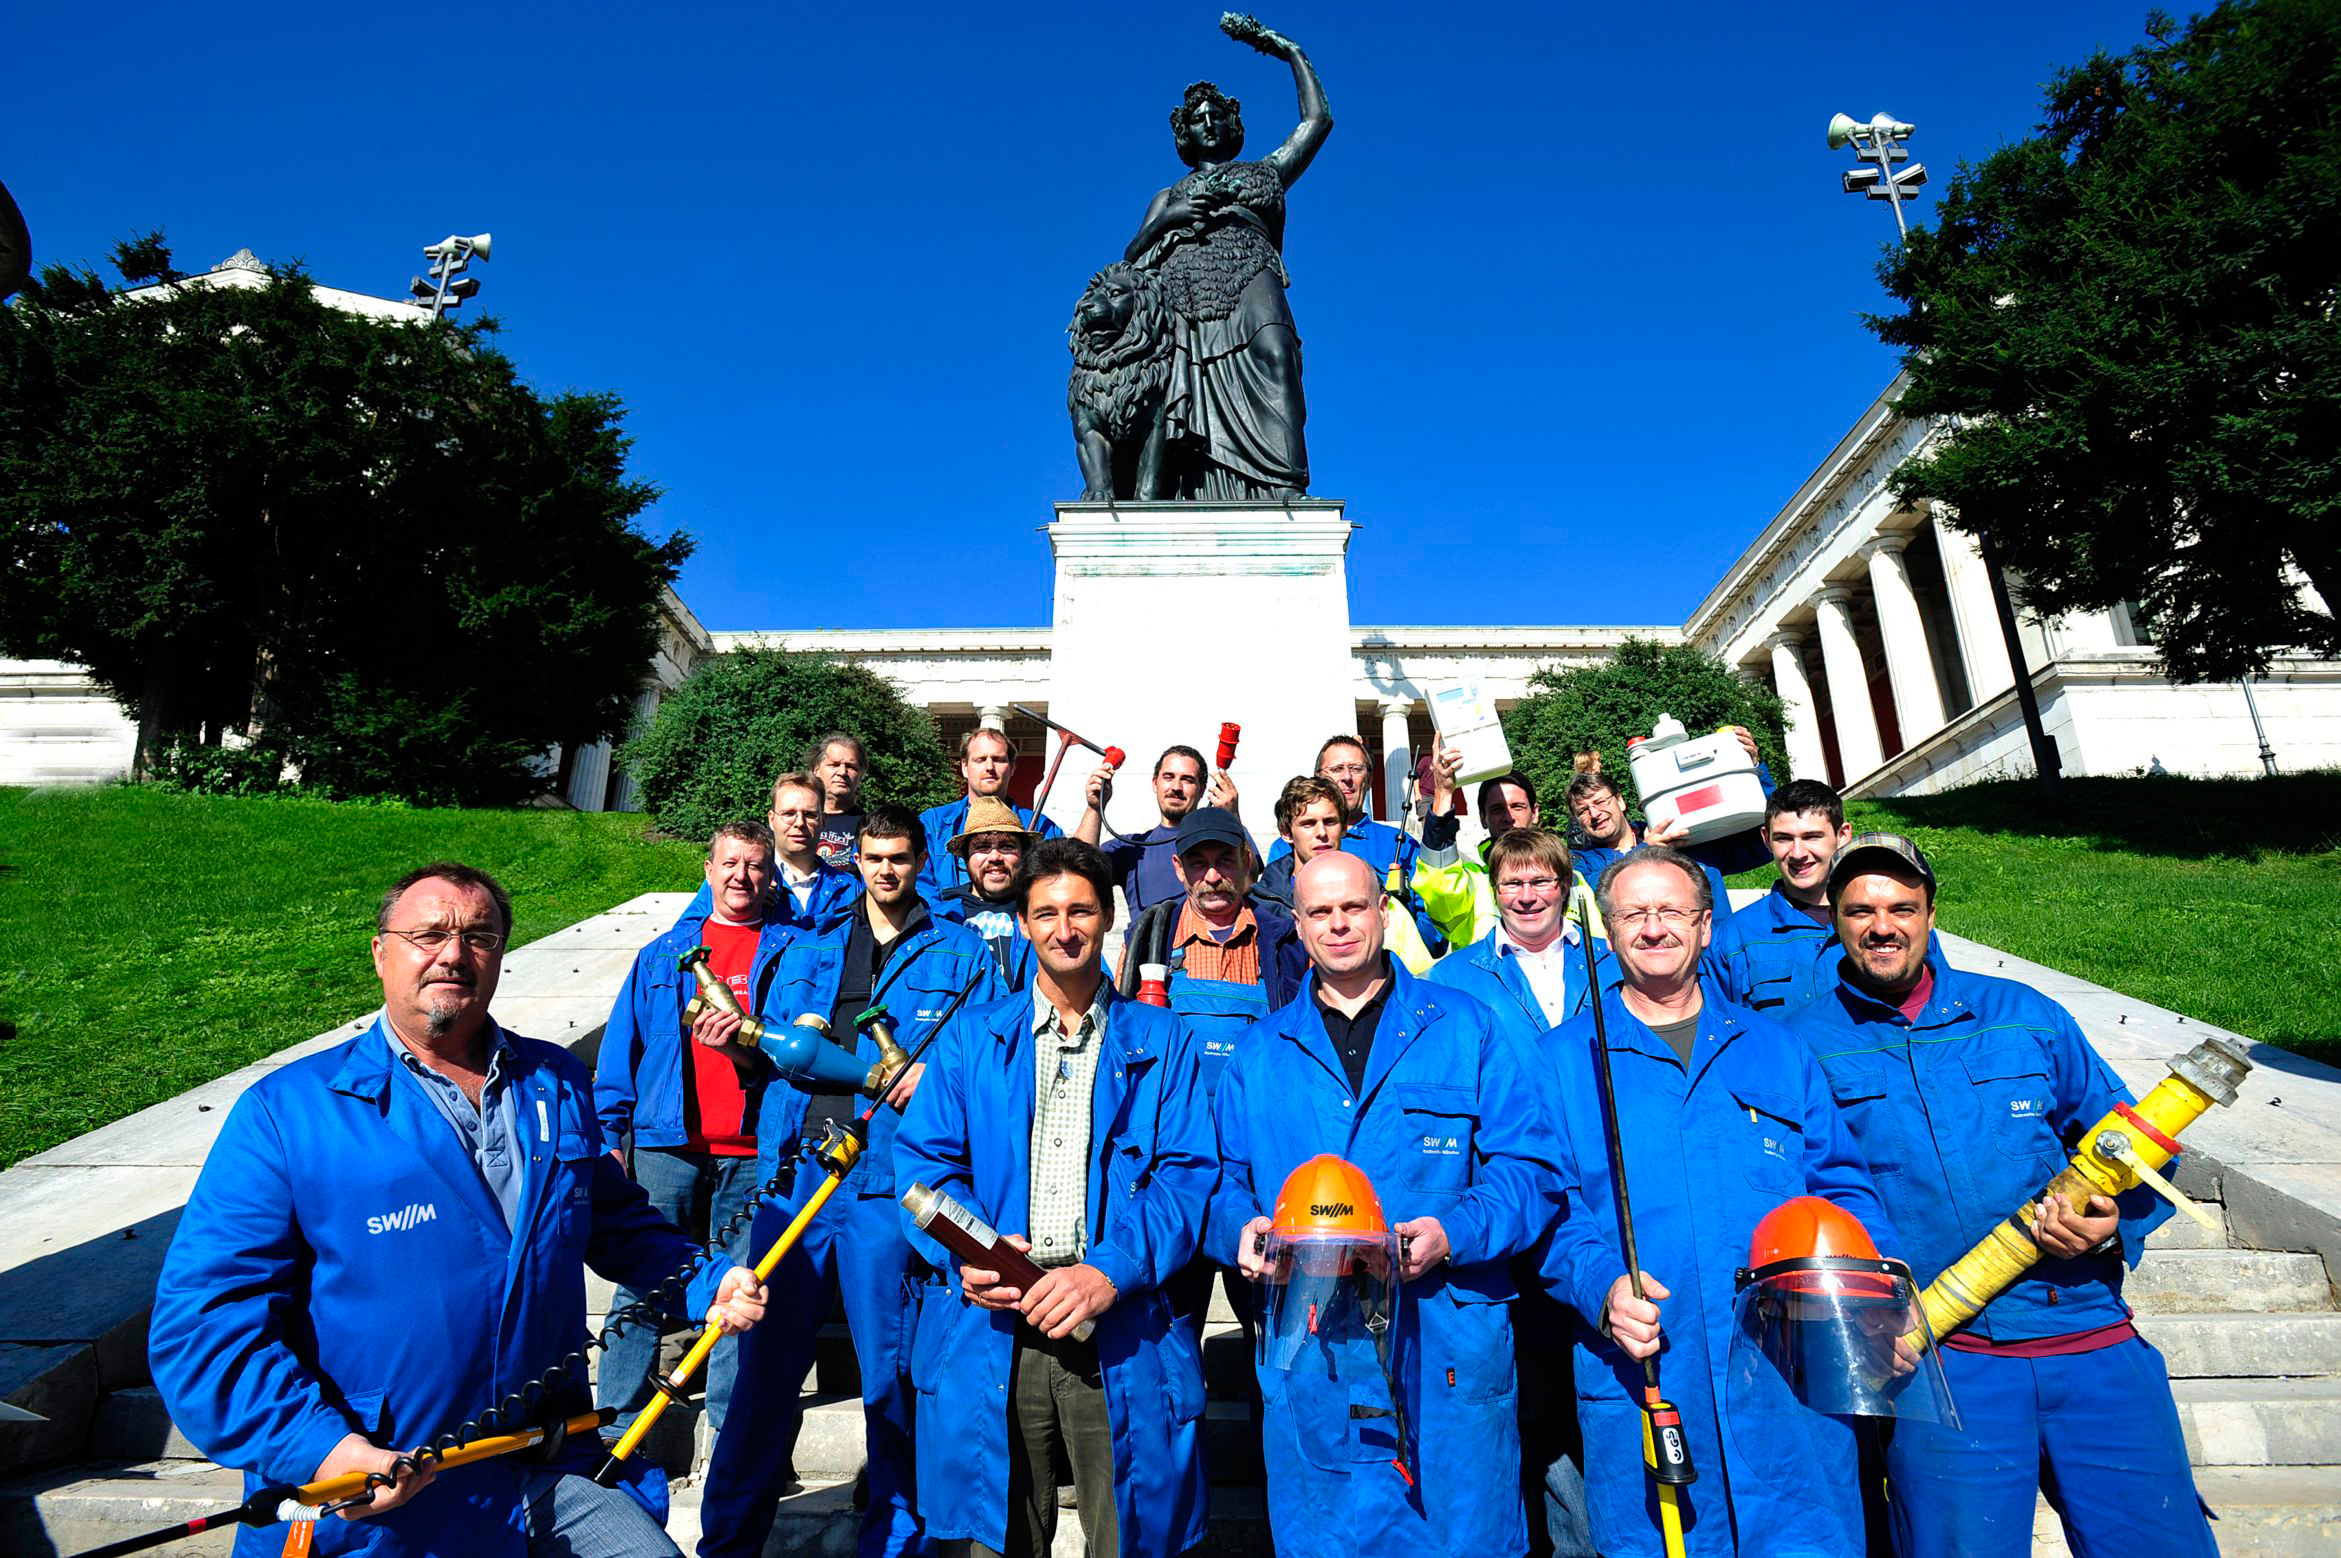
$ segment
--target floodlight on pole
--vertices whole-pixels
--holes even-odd
[[[427,276],[417,276],[410,280],[410,293],[435,321],[479,291],[478,279],[462,275],[474,257],[484,262],[491,258],[492,234],[482,233],[467,237],[452,234],[422,250],[431,264]]]
[[[1899,167],[1909,159],[1906,143],[1916,127],[1881,111],[1865,124],[1841,112],[1833,116],[1826,137],[1832,151],[1852,146],[1858,159],[1873,166],[1844,172],[1843,190],[1888,203],[1897,223],[1898,235],[1907,240],[1907,225],[1902,213],[1902,203],[1915,199],[1927,176],[1923,163]]]

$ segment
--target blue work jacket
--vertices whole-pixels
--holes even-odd
[[[1727,1379],[1739,1268],[1748,1263],[1755,1224],[1785,1200],[1806,1194],[1825,1197],[1859,1218],[1883,1256],[1902,1258],[1899,1242],[1817,1062],[1782,1025],[1729,1003],[1707,979],[1689,1067],[1608,988],[1603,1001],[1640,1266],[1671,1291],[1661,1305],[1660,1381],[1664,1397],[1680,1409],[1698,1479],[1682,1493],[1689,1554],[1798,1553],[1860,1558],[1864,1550],[1855,1438],[1846,1422],[1809,1411],[1780,1395],[1735,1398]],[[1572,1181],[1567,1210],[1544,1252],[1543,1273],[1551,1293],[1577,1312],[1575,1374],[1591,1519],[1597,1547],[1605,1555],[1658,1555],[1663,1544],[1641,1454],[1643,1371],[1597,1329],[1611,1285],[1625,1273],[1591,1011],[1547,1033],[1541,1047],[1556,1081],[1564,1120],[1564,1171]]]
[[[1531,1247],[1558,1213],[1562,1197],[1555,1110],[1537,1060],[1476,998],[1416,978],[1386,957],[1392,980],[1356,1093],[1326,1034],[1312,973],[1298,997],[1253,1028],[1224,1073],[1213,1107],[1222,1173],[1212,1203],[1204,1252],[1233,1268],[1249,1221],[1270,1214],[1285,1179],[1312,1156],[1331,1152],[1354,1164],[1374,1186],[1389,1225],[1434,1216],[1451,1242],[1449,1261],[1402,1285],[1392,1337],[1392,1370],[1408,1430],[1404,1456],[1417,1485],[1410,1490],[1394,1467],[1390,1418],[1353,1417],[1348,1386],[1304,1373],[1262,1369],[1263,1444],[1274,1545],[1286,1558],[1354,1558],[1358,1553],[1519,1554],[1525,1547],[1510,1301],[1516,1294],[1511,1257]]]
[[[863,887],[856,869],[823,863],[815,871],[812,890],[804,907],[798,907],[796,896],[776,879],[772,892],[780,923],[793,928],[806,928],[822,924],[851,905],[860,895]],[[703,922],[713,910],[713,892],[703,880],[690,904],[678,919],[677,926]]]
[[[1028,987],[1035,968],[1035,952],[1023,929],[1020,916],[1011,908],[1008,913],[1009,933],[1005,946],[1005,966],[1000,969],[1004,993],[1023,990]],[[991,942],[972,924],[972,917],[983,909],[994,907],[978,899],[971,884],[943,893],[941,905],[932,909],[936,920],[966,928],[990,949]],[[999,954],[995,953],[995,965],[1000,963]]]
[[[886,1007],[897,1044],[913,1052],[961,990],[974,986],[965,1006],[986,1006],[1006,992],[989,948],[972,930],[930,919],[895,948],[878,977],[871,1004]],[[776,1033],[805,1012],[828,1018],[834,1009],[853,928],[852,913],[835,918],[821,930],[799,936],[789,944],[768,976],[771,986],[760,998],[758,1009],[769,1012]],[[777,1076],[767,1086],[758,1139],[758,1181],[768,1183],[797,1148],[810,1092]],[[900,1120],[893,1107],[880,1107],[873,1118],[868,1146],[840,1189],[847,1194],[891,1196],[895,1191],[891,1149]],[[865,1033],[832,1034],[830,1039],[870,1066],[879,1061],[878,1047]]]
[[[253,1085],[233,1108],[193,1190],[158,1280],[148,1346],[153,1376],[173,1419],[210,1458],[245,1472],[245,1490],[306,1481],[348,1432],[403,1450],[455,1429],[583,1347],[587,1337],[584,1269],[644,1290],[676,1273],[695,1248],[653,1210],[606,1149],[584,1067],[558,1046],[509,1035],[519,1141],[526,1154],[514,1227],[509,1231],[476,1163],[427,1096],[393,1076],[395,1039],[380,1017],[367,1031],[328,1051],[283,1066]],[[445,1472],[409,1505],[362,1522],[318,1521],[317,1552],[524,1558],[519,1465],[501,1457]],[[548,1417],[591,1410],[583,1369],[548,1399]],[[555,1464],[588,1475],[602,1458],[597,1435],[572,1440]],[[282,1531],[240,1528],[234,1551],[255,1557],[280,1551]],[[686,1307],[704,1313],[727,1267],[718,1260],[694,1279]]]
[[[706,914],[686,918],[641,950],[614,1004],[596,1059],[594,1102],[604,1138],[614,1146],[670,1148],[688,1144],[684,1081],[690,1038],[681,1013],[696,992],[696,979],[680,967],[680,957],[702,943]],[[762,926],[750,971],[750,990],[761,990],[776,958],[797,932],[788,922],[774,917]],[[762,1087],[750,1083],[742,1131],[751,1135],[759,1133]]]
[[[1725,990],[1734,1002],[1783,1022],[1836,983],[1839,952],[1833,927],[1817,924],[1787,897],[1782,883],[1776,881],[1762,899],[1737,911],[1732,918],[1736,943],[1719,957]]]
[[[959,799],[923,811],[920,819],[926,833],[927,847],[918,878],[918,889],[931,908],[939,907],[945,894],[969,882],[965,860],[949,850],[949,843],[964,832],[971,798],[963,794]],[[1043,840],[1064,836],[1055,821],[1020,806],[1013,808],[1021,824]]]
[[[1199,1441],[1205,1396],[1198,1343],[1160,1288],[1194,1256],[1214,1173],[1210,1123],[1192,1037],[1175,1014],[1121,998],[1108,988],[1105,1028],[1093,1088],[1086,1262],[1114,1283],[1116,1300],[1097,1320],[1094,1339],[1112,1437],[1120,1552],[1127,1558],[1175,1558],[1203,1540],[1207,1527],[1206,1486]],[[1020,1315],[978,1309],[963,1297],[956,1258],[912,1227],[912,1246],[941,1275],[924,1285],[910,1372],[919,1392],[918,1483],[927,1536],[976,1540],[1005,1551],[1009,1512],[1008,1387]],[[948,1023],[895,1141],[896,1179],[941,1189],[1001,1233],[1029,1233],[1031,1129],[1035,1113],[1034,996],[1020,993]]]
[[[1492,930],[1483,938],[1440,959],[1426,976],[1431,982],[1468,993],[1487,1005],[1519,1042],[1532,1045],[1550,1026],[1517,955],[1502,955],[1497,944],[1497,931]],[[1563,1021],[1586,1010],[1589,990],[1585,968],[1581,926],[1570,926],[1564,983],[1567,1007]],[[1597,937],[1593,941],[1595,976],[1605,989],[1620,977],[1606,941]]]
[[[2134,1101],[2061,1006],[2027,985],[1950,968],[1937,945],[1926,958],[1934,979],[1928,1002],[1915,1024],[1842,978],[1789,1022],[1826,1070],[1839,1107],[1868,1160],[1921,1284],[1929,1283],[2061,1173],[2083,1134],[2118,1103]],[[2146,1186],[2117,1197],[2121,1252],[2042,1259],[1986,1307],[1965,1329],[1996,1341],[2050,1337],[2112,1324],[2129,1315],[2120,1292],[2124,1266],[2143,1257],[2146,1237],[2173,1209]]]

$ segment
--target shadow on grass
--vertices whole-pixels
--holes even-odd
[[[2312,856],[2341,854],[2341,771],[2327,770],[2301,774],[2215,779],[2162,776],[2066,779],[2056,802],[2044,800],[2035,779],[1995,780],[1933,795],[1871,800],[1863,806],[1912,827],[1965,828],[1990,833],[2085,839],[2097,846],[2166,857],[2255,859],[2268,854]]]

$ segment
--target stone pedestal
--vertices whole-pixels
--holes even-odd
[[[1188,743],[1213,761],[1220,723],[1233,720],[1244,728],[1233,772],[1244,822],[1264,850],[1275,835],[1273,804],[1286,779],[1308,771],[1324,738],[1356,729],[1345,560],[1351,529],[1339,500],[1305,499],[1279,505],[1223,502],[1059,503],[1049,531],[1055,574],[1049,713],[1092,741],[1124,748],[1129,756],[1108,815],[1113,826],[1133,835],[1156,821],[1149,781],[1152,763],[1166,745]],[[1046,811],[1069,831],[1083,810],[1082,781],[1095,761],[1077,749],[1059,777]]]

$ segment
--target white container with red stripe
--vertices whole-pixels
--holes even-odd
[[[1755,763],[1728,728],[1693,739],[1671,714],[1662,714],[1650,736],[1629,738],[1628,761],[1647,824],[1658,829],[1680,818],[1689,831],[1678,843],[1701,844],[1762,825],[1766,799]]]

